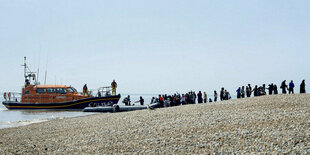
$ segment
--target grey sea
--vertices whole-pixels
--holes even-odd
[[[76,111],[49,111],[39,110],[41,111],[35,110],[9,110],[1,103],[4,101],[3,96],[3,94],[1,94],[0,103],[1,101],[0,108],[0,128],[7,128],[20,126],[47,121],[55,119],[62,119],[68,117],[73,117],[89,115],[93,114],[95,113],[88,113]],[[156,97],[156,95],[154,94],[122,94],[121,93],[122,97],[119,101],[118,104],[123,105],[122,101],[124,97],[130,95],[131,101],[133,105],[133,103],[137,105],[140,103],[135,103],[133,102],[138,101],[140,96],[144,97],[145,103],[145,104],[149,104],[153,96]]]

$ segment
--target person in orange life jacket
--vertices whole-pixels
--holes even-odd
[[[116,95],[117,82],[116,84],[115,80],[113,80],[112,84],[111,82],[112,91],[112,95]]]
[[[160,94],[158,98],[159,99],[160,107],[163,107],[164,105],[164,100],[162,96]]]

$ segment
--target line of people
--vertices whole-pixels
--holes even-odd
[[[264,83],[263,85],[258,87],[256,84],[253,90],[250,84],[248,84],[244,90],[244,86],[240,87],[236,90],[237,94],[237,98],[244,98],[246,93],[247,98],[248,97],[251,97],[252,91],[254,96],[258,96],[267,95],[266,90],[268,90],[268,94],[270,95],[274,94],[278,94],[278,88],[276,84],[271,83],[271,84],[268,85],[268,89]],[[294,91],[295,85],[292,79],[288,86],[286,83],[286,80],[282,81],[282,82],[280,87],[282,91],[282,94],[287,94],[287,90],[289,94],[294,94]],[[300,93],[306,93],[305,84],[305,80],[302,80],[301,84],[300,85]]]
[[[208,101],[208,97],[207,94],[208,93],[199,91],[197,94],[193,91],[184,94],[180,94],[177,92],[172,95],[158,95],[158,97],[152,97],[150,104],[158,104],[160,108],[161,107],[167,107],[183,105],[190,104],[196,104],[197,100],[198,104],[202,103],[206,103],[217,102],[218,95],[216,89],[213,94],[213,101],[210,97]],[[267,95],[266,90],[268,90],[268,94],[270,95],[274,94],[278,94],[278,89],[276,84],[270,83],[266,89],[266,84],[262,84],[264,85],[258,87],[256,84],[253,90],[251,84],[248,84],[245,88],[245,86],[240,87],[236,90],[237,94],[237,98],[240,98],[251,97],[252,92],[254,96],[258,96]],[[282,93],[285,94],[288,92],[294,94],[294,91],[295,85],[292,80],[289,84],[290,85],[286,85],[286,80],[284,80],[281,84],[280,88],[282,89]],[[220,91],[220,101],[228,100],[232,98],[229,92],[223,86]],[[306,93],[305,85],[305,81],[304,79],[300,85],[300,93]],[[128,97],[124,98],[123,103],[130,106],[130,97],[128,94]],[[141,105],[145,104],[144,103],[144,99],[140,95],[140,100],[135,102],[140,102]]]

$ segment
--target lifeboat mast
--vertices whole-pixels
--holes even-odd
[[[22,65],[20,65],[24,67],[24,71],[25,85],[27,85],[31,84],[31,77],[34,82],[34,86],[35,85],[39,84],[36,79],[35,77],[36,77],[35,72],[30,71],[30,70],[27,65],[26,62],[26,55],[24,58],[24,64]]]

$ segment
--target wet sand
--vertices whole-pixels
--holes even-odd
[[[0,129],[0,154],[118,154],[197,154],[220,153],[236,153],[240,154],[249,153],[293,153],[310,154],[310,95],[307,94],[299,95],[281,95],[257,97],[196,105],[190,105],[160,109],[118,113],[107,113],[71,118],[60,119],[14,128]]]

